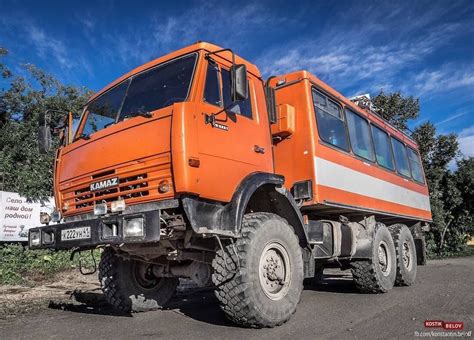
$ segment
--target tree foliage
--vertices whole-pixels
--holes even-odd
[[[474,161],[472,157],[458,160],[456,170],[450,170],[449,165],[460,157],[457,136],[453,134],[443,135],[437,134],[435,126],[428,122],[417,127],[412,133],[412,137],[417,141],[424,168],[430,195],[430,201],[433,218],[430,231],[427,235],[428,249],[432,254],[444,255],[460,251],[465,247],[468,236],[468,232],[473,230],[474,212],[473,208],[474,190]],[[419,103],[417,98],[401,96],[400,92],[389,94],[381,93],[375,97],[373,103],[376,107],[376,112],[380,114],[394,125],[403,130],[407,130],[409,120],[419,116]]]
[[[87,89],[61,84],[58,80],[31,64],[21,65],[22,75],[13,74],[7,66],[3,63],[1,58],[7,55],[7,49],[0,48],[0,71],[6,87],[0,90],[0,174],[0,183],[3,183],[3,190],[17,192],[33,200],[42,199],[52,195],[52,179],[54,150],[45,155],[39,154],[37,141],[38,119],[39,115],[49,109],[59,110],[78,114],[91,93]],[[65,114],[54,112],[51,118],[53,124],[59,125],[65,118]],[[54,142],[58,144],[57,136]]]
[[[408,121],[418,117],[420,108],[419,103],[419,99],[411,96],[404,97],[400,92],[385,94],[382,90],[377,96],[372,99],[372,102],[377,113],[396,127],[402,130],[408,130]]]

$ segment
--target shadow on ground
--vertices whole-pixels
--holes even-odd
[[[70,292],[70,302],[62,301],[57,301],[51,300],[49,303],[48,308],[86,314],[107,315],[121,317],[130,317],[131,315],[116,310],[106,302],[104,297],[100,289],[97,289],[92,291],[85,291],[75,290]]]
[[[358,291],[350,273],[340,272],[334,273],[324,274],[324,277],[322,281],[318,283],[305,285],[305,290],[311,290],[325,292],[333,293],[354,294],[360,294],[360,292]]]
[[[195,320],[215,325],[233,327],[234,325],[225,318],[224,314],[219,307],[212,288],[188,288],[184,289],[179,289],[176,295],[167,306],[166,310],[181,314]],[[116,310],[107,303],[100,289],[96,289],[91,291],[84,291],[76,290],[70,293],[71,301],[50,301],[48,307],[52,309],[61,310],[77,313],[103,315],[122,317],[130,317],[134,315],[122,313]],[[351,275],[343,272],[337,273],[332,273],[324,274],[324,279],[320,283],[305,285],[305,290],[317,291],[334,293],[355,294],[359,294],[352,279]]]

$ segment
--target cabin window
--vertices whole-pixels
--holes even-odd
[[[86,111],[88,112],[86,121],[82,133],[83,135],[88,136],[91,134],[103,129],[108,126],[114,123],[123,101],[123,99],[129,84],[129,80],[126,80],[92,101],[87,107]]]
[[[216,105],[217,106],[221,106],[220,90],[219,81],[219,72],[218,67],[213,61],[209,61],[207,69],[205,85],[204,96],[204,101],[210,104]]]
[[[392,142],[394,153],[397,171],[401,174],[407,177],[410,177],[410,170],[406,147],[403,143],[396,139],[392,137]]]
[[[412,176],[415,181],[422,183],[424,183],[421,162],[417,152],[410,148],[408,148],[408,156],[411,169]]]
[[[163,64],[133,76],[121,110],[119,120],[130,117],[157,110],[172,105],[177,102],[183,102],[187,99],[192,79],[197,58],[197,54],[191,54]]]
[[[391,149],[389,137],[387,133],[381,129],[377,127],[372,125],[372,132],[375,149],[377,163],[382,166],[390,170],[395,170],[394,162],[393,158],[392,149]]]
[[[222,84],[222,88],[224,103],[224,107],[228,109],[226,110],[246,117],[252,119],[252,109],[251,104],[250,89],[249,94],[247,100],[232,102],[231,95],[231,80],[230,71],[221,68]]]
[[[312,93],[315,111],[316,113],[319,136],[324,141],[346,151],[349,151],[349,146],[344,122],[341,107],[336,103],[321,93],[313,89]]]
[[[375,157],[370,133],[370,128],[367,120],[356,114],[350,110],[346,109],[346,117],[350,141],[352,149],[355,155],[356,155],[371,161],[375,161]]]

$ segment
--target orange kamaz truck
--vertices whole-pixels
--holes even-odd
[[[387,293],[394,285],[409,286],[415,281],[417,266],[425,262],[425,244],[423,230],[431,220],[429,195],[416,143],[374,113],[362,109],[310,73],[303,71],[272,77],[265,81],[256,66],[241,58],[232,51],[208,43],[198,42],[139,67],[121,77],[90,98],[74,131],[71,115],[62,146],[58,149],[54,167],[54,191],[57,209],[50,218],[44,218],[45,225],[29,230],[30,249],[67,249],[78,251],[103,248],[99,276],[105,297],[114,306],[123,312],[146,311],[164,306],[173,295],[181,278],[190,278],[201,286],[212,286],[223,311],[232,322],[249,327],[274,327],[287,321],[296,310],[305,281],[321,280],[324,268],[330,266],[351,269],[356,285],[362,292]],[[46,116],[40,119],[39,143],[44,150],[50,149],[50,127]]]

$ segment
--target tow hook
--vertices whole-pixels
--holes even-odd
[[[93,249],[90,249],[90,256],[92,259],[92,264],[93,262],[92,268],[86,268],[83,264],[84,257],[83,256],[83,251],[82,251],[78,248],[74,248],[71,254],[70,259],[72,261],[74,260],[76,253],[79,253],[79,270],[82,275],[91,275],[97,272],[97,265],[96,260],[93,253]]]

